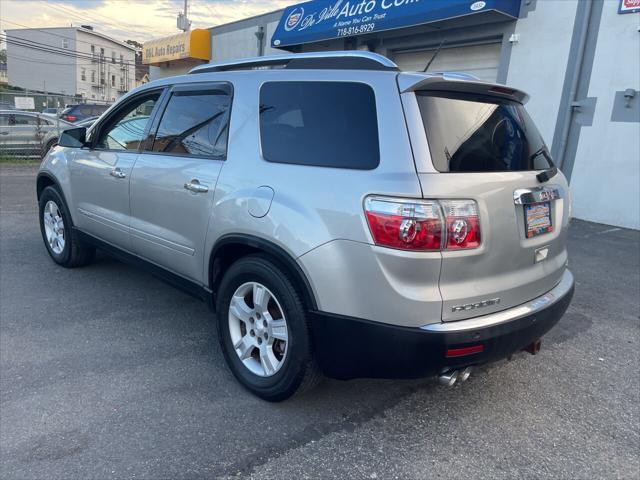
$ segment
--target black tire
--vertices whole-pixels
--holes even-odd
[[[250,255],[239,260],[232,265],[225,274],[218,288],[216,312],[219,341],[227,363],[234,375],[243,386],[262,399],[273,402],[285,400],[295,393],[300,393],[313,387],[321,377],[313,355],[311,336],[304,306],[290,279],[282,268],[266,256],[258,255]],[[257,282],[263,285],[277,298],[286,319],[289,335],[286,355],[280,368],[271,376],[266,377],[257,375],[248,369],[239,358],[233,346],[229,325],[229,310],[232,296],[239,287],[248,282]]]
[[[57,145],[58,141],[58,139],[52,139],[46,144],[42,151],[42,157],[44,158],[55,145]]]
[[[68,208],[62,196],[56,188],[52,186],[48,186],[42,191],[39,201],[39,221],[42,238],[49,254],[56,263],[67,268],[73,268],[83,266],[92,262],[95,256],[95,248],[91,246],[81,243],[74,229]],[[64,248],[59,252],[54,251],[47,238],[44,221],[44,214],[45,208],[49,202],[53,202],[57,206],[64,225]]]

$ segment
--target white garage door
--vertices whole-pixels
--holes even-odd
[[[429,69],[430,72],[451,71],[456,71],[469,73],[478,77],[482,80],[494,82],[497,80],[501,43],[496,43],[479,45],[447,48],[442,48]],[[394,55],[394,60],[401,70],[410,71],[423,71],[426,65],[436,50],[424,50],[409,52],[399,52]]]

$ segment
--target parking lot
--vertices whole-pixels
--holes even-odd
[[[142,272],[103,255],[90,267],[68,271],[54,265],[45,251],[38,228],[35,194],[35,166],[13,166],[0,164],[0,477],[4,479],[53,478],[204,478],[237,477],[268,478],[581,478],[639,478],[639,356],[640,232],[575,220],[570,229],[570,267],[577,281],[574,302],[561,322],[544,339],[540,355],[519,354],[513,359],[477,369],[468,381],[449,390],[430,379],[410,381],[362,380],[345,382],[326,380],[314,391],[277,405],[263,402],[242,389],[225,366],[217,341],[212,314],[203,303]]]

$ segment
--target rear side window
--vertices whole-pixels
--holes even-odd
[[[270,162],[316,166],[367,170],[376,168],[380,161],[377,116],[374,92],[370,86],[353,82],[270,82],[263,85],[260,92],[260,132],[263,157]]]
[[[417,98],[429,144],[431,155],[435,168],[442,172],[487,172],[541,170],[551,167],[552,161],[540,134],[522,104],[507,100],[496,99],[492,97],[442,93],[437,95],[418,92]]]
[[[174,92],[169,100],[159,125],[153,147],[153,151],[158,152],[209,157],[216,159],[222,159],[226,158],[229,116],[231,101],[230,92],[225,89],[210,89],[212,90]]]

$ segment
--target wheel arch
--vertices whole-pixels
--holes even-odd
[[[249,234],[229,234],[218,239],[212,249],[208,264],[208,284],[215,297],[217,288],[226,270],[237,260],[247,255],[259,253],[265,254],[273,260],[290,275],[298,292],[301,296],[307,310],[317,311],[317,305],[311,285],[302,269],[294,258],[281,247],[270,241]]]
[[[50,174],[46,172],[40,172],[37,176],[37,181],[36,188],[37,198],[39,201],[42,191],[48,186],[55,186],[60,194],[66,202],[66,198],[64,198],[64,193],[58,181]]]

